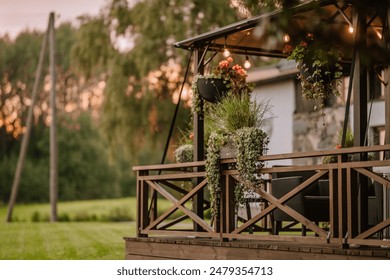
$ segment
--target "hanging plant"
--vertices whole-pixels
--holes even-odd
[[[221,132],[212,132],[208,140],[207,152],[206,165],[205,163],[206,176],[208,184],[208,188],[210,192],[211,212],[213,217],[218,217],[220,207],[221,187],[220,159],[220,153],[221,147],[225,144],[227,139],[227,135]]]
[[[319,109],[323,108],[324,104],[324,100],[332,96],[341,96],[338,88],[341,82],[342,72],[343,68],[341,62],[342,53],[339,49],[322,42],[315,42],[313,34],[308,34],[305,40],[302,41],[294,47],[288,44],[286,44],[283,51],[289,55],[287,59],[296,61],[299,72],[298,77],[301,83],[302,91],[303,96],[308,100],[320,100]],[[316,107],[313,109],[317,110],[319,108]]]
[[[244,193],[247,192],[253,191],[259,180],[261,174],[260,174],[259,170],[264,167],[264,162],[259,160],[259,156],[264,154],[269,142],[267,134],[262,130],[256,127],[245,127],[238,130],[232,136],[234,143],[234,145],[237,150],[236,166],[239,176],[239,183],[235,193],[235,200],[237,204],[242,204],[244,201]]]
[[[253,84],[246,83],[247,72],[238,64],[233,65],[233,57],[229,57],[225,60],[220,61],[217,67],[212,70],[209,74],[202,75],[200,74],[196,75],[192,83],[193,101],[192,112],[199,112],[200,108],[200,98],[203,97],[206,101],[213,102],[220,101],[225,96],[229,94],[238,95],[251,93],[255,85]],[[201,91],[207,87],[213,89],[212,93]]]
[[[249,95],[243,95],[239,96],[230,94],[218,103],[214,104],[209,111],[210,122],[215,128],[208,140],[206,163],[206,175],[211,196],[212,208],[212,213],[214,217],[218,217],[219,212],[221,188],[221,171],[220,167],[221,151],[224,146],[230,144],[235,151],[233,155],[237,158],[233,168],[238,170],[238,183],[235,189],[235,201],[236,205],[242,204],[244,197],[244,193],[254,189],[260,179],[259,170],[263,167],[263,163],[259,160],[259,156],[263,154],[268,144],[268,136],[261,128],[264,124],[267,118],[265,113],[268,111],[268,102],[261,103],[251,102]]]

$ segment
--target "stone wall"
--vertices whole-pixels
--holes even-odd
[[[345,109],[342,105],[337,107],[327,108],[323,110],[324,115],[322,117],[322,112],[320,111],[308,113],[298,113],[294,114],[293,125],[293,148],[294,152],[300,152],[315,151],[327,149],[333,149],[339,142],[340,134],[342,130]],[[315,164],[319,163],[320,159],[314,158],[301,160],[299,159],[294,161],[294,164]]]

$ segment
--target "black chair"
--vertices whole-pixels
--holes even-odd
[[[318,181],[318,195],[309,195],[305,196],[305,217],[317,224],[320,222],[329,222],[329,215],[330,211],[329,202],[329,179],[323,179]]]
[[[274,197],[279,199],[288,193],[302,183],[302,176],[296,176],[292,177],[273,178],[271,181],[272,190],[272,194]],[[273,212],[273,217],[274,223],[273,234],[277,235],[281,230],[291,230],[291,225],[295,225],[297,223],[296,220],[281,210],[275,209]],[[299,213],[303,215],[304,213],[304,194],[301,192],[296,195],[287,201],[285,204]],[[282,222],[294,222],[286,227],[282,227]],[[302,228],[302,234],[304,232]]]
[[[274,172],[272,173],[272,177],[273,179],[277,178],[294,177],[299,176],[302,178],[302,182],[303,182],[307,180],[311,177],[315,175],[317,172],[313,170],[310,170],[306,171],[296,171],[278,172]],[[318,186],[316,182],[313,182],[310,186],[306,188],[303,192],[304,195],[319,195]],[[276,167],[286,167],[284,166],[273,166]]]

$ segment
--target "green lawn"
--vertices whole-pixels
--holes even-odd
[[[48,204],[26,205],[17,205],[14,210],[14,217],[17,222],[5,223],[6,205],[0,206],[0,260],[45,260],[49,259],[68,260],[124,260],[124,236],[135,236],[135,198],[125,198],[121,199],[70,202],[69,202],[59,203],[58,208],[59,215],[66,216],[70,219],[79,220],[86,217],[93,217],[90,222],[59,222],[55,223],[43,222],[31,222],[32,217],[47,217],[50,209]],[[126,215],[126,222],[107,222],[103,220],[117,219]]]
[[[98,200],[79,201],[63,202],[59,202],[57,208],[59,219],[65,221],[124,221],[122,220],[130,221],[130,220],[134,221],[136,217],[136,201],[134,197],[130,197],[126,198]],[[21,204],[16,205],[13,211],[12,219],[18,222],[41,221],[49,221],[50,206],[47,202],[46,204],[29,204],[25,205]],[[7,205],[0,206],[0,221],[4,221],[5,219],[7,209]]]
[[[124,260],[124,242],[123,237],[128,236],[134,236],[135,232],[135,226],[134,222],[76,222],[46,223],[14,223],[8,224],[2,222],[0,234],[0,259],[7,260],[103,260]]]

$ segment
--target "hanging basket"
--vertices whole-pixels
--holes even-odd
[[[209,78],[198,78],[197,83],[198,91],[200,96],[207,101],[214,103],[220,100],[227,94],[228,90],[227,86],[224,82],[223,79]]]

